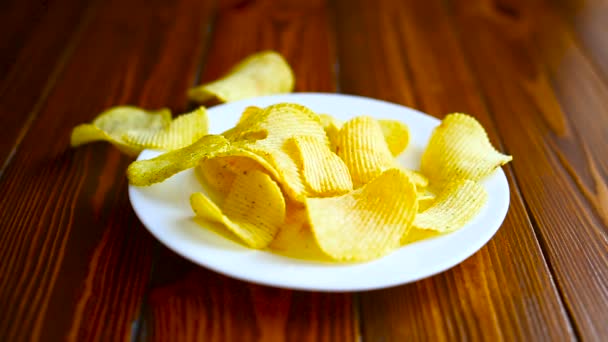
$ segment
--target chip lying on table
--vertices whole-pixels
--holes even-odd
[[[202,136],[191,144],[174,149],[155,158],[133,162],[126,172],[131,185],[144,186],[160,182],[185,169],[193,168],[206,191],[191,194],[191,206],[198,219],[219,223],[245,245],[257,249],[268,248],[277,252],[294,256],[343,262],[372,260],[381,257],[402,246],[422,238],[450,232],[460,228],[478,214],[487,199],[486,191],[478,182],[512,158],[493,149],[483,128],[474,118],[464,114],[449,114],[434,131],[421,159],[421,170],[410,170],[398,164],[395,157],[408,149],[409,128],[401,122],[390,120],[379,120],[363,115],[343,123],[327,114],[318,114],[299,104],[281,103],[262,108],[247,107],[234,127],[221,134]],[[160,132],[153,140],[150,133],[121,135],[123,140],[142,142],[148,147],[151,141],[164,141],[171,124],[157,119]]]

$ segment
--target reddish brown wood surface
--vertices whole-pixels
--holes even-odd
[[[608,317],[608,146],[608,2],[604,0],[406,0],[226,1],[56,0],[52,1],[6,1],[0,4],[0,128],[0,162],[4,164],[0,178],[0,325],[1,341],[39,340],[276,341],[531,340],[607,340],[608,332],[604,317]],[[136,219],[128,201],[124,171],[131,159],[102,143],[69,149],[71,127],[90,120],[105,107],[127,103],[152,108],[167,106],[179,113],[187,108],[186,91],[193,84],[215,79],[248,53],[273,48],[284,54],[296,73],[296,91],[343,92],[379,98],[417,108],[437,117],[456,111],[469,112],[480,120],[497,146],[514,156],[514,162],[505,168],[511,189],[511,206],[504,225],[487,245],[463,263],[446,272],[412,284],[362,293],[319,293],[278,289],[245,283],[211,272],[180,258],[153,239]]]
[[[185,91],[193,82],[203,46],[204,31],[211,12],[205,3],[185,0],[170,2],[131,1],[127,3],[111,0],[99,5],[64,67],[47,99],[23,140],[17,153],[3,175],[0,191],[4,194],[0,200],[1,243],[0,295],[3,311],[0,322],[0,339],[7,341],[68,339],[76,341],[107,340],[129,340],[137,326],[140,308],[150,272],[152,249],[155,242],[139,223],[129,206],[124,171],[130,160],[108,146],[95,144],[75,150],[69,148],[69,134],[74,125],[90,120],[101,110],[111,105],[130,103],[152,108],[164,106],[185,108]],[[196,13],[176,21],[172,19],[185,13]]]
[[[553,339],[565,338],[570,334],[568,320],[529,220],[520,194],[507,167],[511,189],[511,208],[505,222],[495,238],[479,252],[452,270],[418,283],[381,291],[375,291],[361,295],[361,321],[363,334],[369,340],[455,340],[476,339],[493,340],[542,339],[549,336]],[[497,146],[503,145],[492,118],[463,54],[458,35],[454,30],[442,1],[400,1],[337,1],[336,15],[350,11],[351,17],[340,21],[337,38],[341,60],[341,71],[348,79],[341,83],[343,91],[390,100],[417,108],[439,117],[454,111],[469,112],[480,120]],[[353,78],[352,74],[363,73],[365,65],[374,65],[374,71],[385,76],[381,78]],[[354,58],[350,51],[361,50],[364,45],[367,52]],[[361,33],[356,36],[350,34],[358,26]],[[383,61],[375,61],[378,55],[384,57]],[[510,291],[501,291],[506,285]]]

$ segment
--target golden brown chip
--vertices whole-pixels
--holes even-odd
[[[212,98],[216,98],[221,101],[226,102],[234,101],[259,96],[292,92],[294,85],[294,75],[289,65],[279,53],[272,51],[264,51],[249,56],[235,66],[223,77],[215,81],[190,89],[188,93],[189,98],[195,101],[202,102],[206,101]]]
[[[140,153],[143,148],[129,143],[124,140],[124,135],[131,130],[149,130],[156,131],[168,127],[171,121],[171,112],[167,109],[163,109],[156,111],[147,111],[143,109],[131,106],[120,106],[111,108],[103,112],[93,120],[91,124],[81,124],[73,129],[71,137],[71,146],[74,147],[87,143],[97,141],[108,141],[125,153],[134,156]]]
[[[422,157],[421,170],[433,183],[440,184],[461,179],[479,180],[489,175],[499,167],[512,160],[511,156],[505,155],[495,150],[491,144],[483,127],[471,116],[457,113],[448,115],[433,132],[427,147]]]
[[[468,180],[461,180],[449,183],[441,190],[430,207],[416,216],[413,224],[417,229],[426,230],[431,230],[443,233],[453,231],[462,227],[478,214],[487,201],[487,193],[483,187],[474,181]]]
[[[191,195],[191,205],[196,215],[204,219],[220,223],[241,239],[245,244],[253,248],[265,248],[274,238],[285,219],[285,201],[278,185],[266,174],[255,169],[250,172],[237,174],[233,182],[231,189],[220,208],[202,193],[195,193]]]
[[[407,147],[409,143],[409,129],[406,124],[396,120],[383,119],[378,121],[382,130],[384,137],[390,151],[393,156],[397,156],[403,152]]]
[[[309,136],[296,136],[287,141],[288,147],[291,143],[295,151],[291,154],[294,159],[303,176],[304,182],[307,187],[308,195],[312,197],[328,197],[343,194],[353,189],[351,177],[348,169],[340,157],[333,153],[325,143],[316,138]]]
[[[359,116],[345,123],[338,134],[336,141],[336,154],[342,158],[350,171],[354,187],[357,188],[369,182],[378,176],[384,171],[388,169],[397,167],[396,162],[387,145],[378,122],[374,119],[366,116]]]
[[[324,252],[335,260],[350,261],[361,261],[368,260],[382,256],[390,252],[399,246],[401,237],[406,235],[417,212],[416,188],[407,175],[398,169],[389,169],[364,186],[347,194],[338,197],[324,198],[307,198],[306,202],[311,228],[320,247]]]

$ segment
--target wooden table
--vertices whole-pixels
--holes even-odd
[[[549,340],[608,340],[608,9],[608,0],[521,0],[399,1],[377,0],[256,1],[142,0],[7,0],[0,5],[0,106],[0,341],[44,340],[101,341],[132,340],[264,341]],[[284,290],[249,284],[216,274],[180,258],[153,239],[136,218],[128,201],[125,169],[131,160],[106,144],[92,144],[76,149],[69,148],[69,131],[111,105],[132,104],[150,108],[169,107],[178,113],[189,109],[185,91],[193,85],[216,78],[240,58],[263,49],[274,49],[284,54],[296,72],[296,91],[335,92],[364,95],[410,106],[439,117],[457,111],[474,114],[488,130],[493,142],[515,158],[505,169],[511,189],[511,207],[501,230],[481,251],[447,272],[409,285],[360,293],[320,293]]]

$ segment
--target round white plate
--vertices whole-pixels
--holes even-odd
[[[453,233],[407,245],[380,259],[365,263],[345,264],[301,260],[275,254],[265,250],[253,250],[202,227],[194,221],[188,198],[192,192],[203,191],[196,179],[192,170],[185,170],[162,183],[147,187],[129,187],[130,200],[137,215],[144,225],[153,235],[170,249],[197,264],[231,277],[260,284],[293,289],[328,291],[352,291],[376,289],[412,282],[448,269],[461,262],[481,248],[495,233],[503,221],[509,207],[509,189],[505,174],[500,169],[482,182],[489,195],[487,204],[476,217],[463,228]],[[262,107],[281,102],[290,102],[302,104],[319,113],[327,113],[344,120],[363,114],[381,118],[401,120],[409,126],[411,134],[410,146],[398,160],[406,166],[418,169],[421,154],[428,141],[433,128],[439,124],[438,120],[415,110],[403,106],[367,98],[335,94],[295,93],[250,99],[217,106],[209,109],[210,133],[220,133],[234,125],[245,107],[252,105]],[[158,152],[146,150],[137,159],[148,159],[156,156]]]

